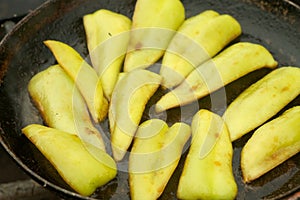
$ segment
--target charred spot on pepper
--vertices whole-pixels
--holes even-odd
[[[282,87],[281,92],[284,92],[289,91],[290,87],[287,86],[283,88]]]
[[[217,131],[214,135],[215,138],[217,139],[220,135],[219,131],[218,133]]]
[[[140,42],[138,42],[135,46],[135,50],[141,50],[143,46],[144,45]]]
[[[95,133],[94,131],[87,127],[85,129],[87,134],[92,135]]]
[[[214,161],[214,165],[217,166],[221,166],[222,165],[221,162],[217,161]]]

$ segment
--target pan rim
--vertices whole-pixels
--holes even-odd
[[[23,163],[21,159],[17,156],[14,153],[9,146],[3,139],[2,134],[5,134],[0,123],[0,143],[4,148],[6,151],[20,167],[30,174],[30,176],[40,183],[43,182],[42,186],[44,187],[51,186],[49,187],[71,196],[83,199],[95,199],[90,197],[85,197],[76,193],[63,188],[52,183],[48,181],[47,180],[36,173]],[[12,30],[7,34],[6,34],[0,42],[0,50],[8,42],[11,36],[15,34],[15,32],[19,29],[31,19],[37,15],[45,9],[47,9],[48,5],[49,5],[60,0],[48,0],[32,11],[18,22]],[[300,11],[300,5],[299,5],[295,2],[288,0],[281,0],[283,1],[294,7]],[[0,87],[1,85],[1,80],[4,78],[0,76]],[[290,194],[294,192],[296,191],[294,190],[289,193]],[[283,197],[286,196],[285,194]]]

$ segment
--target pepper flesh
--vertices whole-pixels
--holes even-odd
[[[257,129],[245,145],[242,150],[241,157],[241,167],[244,181],[249,182],[261,176],[277,166],[299,152],[300,152],[300,106],[295,106],[286,111],[280,116],[265,124]]]

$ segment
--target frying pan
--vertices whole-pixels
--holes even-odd
[[[33,105],[27,91],[27,84],[33,75],[55,63],[55,60],[51,53],[43,44],[43,40],[52,39],[62,41],[72,46],[85,58],[88,54],[82,20],[82,15],[104,8],[132,17],[135,1],[131,0],[50,0],[24,18],[0,43],[0,78],[1,82],[0,93],[0,142],[21,168],[35,180],[45,187],[56,192],[65,199],[129,199],[128,173],[120,172],[115,179],[99,189],[90,197],[83,197],[75,193],[61,178],[55,170],[45,158],[29,141],[21,132],[21,128],[32,123],[44,123],[37,110]],[[235,41],[248,41],[262,44],[271,52],[279,63],[279,67],[286,65],[300,66],[300,2],[285,0],[281,1],[263,0],[182,0],[186,10],[186,18],[205,10],[211,9],[234,16],[241,24],[244,33]],[[234,148],[233,169],[239,191],[236,199],[278,199],[283,198],[300,190],[300,154],[296,155],[255,181],[249,184],[244,184],[241,177],[240,163],[240,150],[252,133],[250,133],[233,143]],[[271,71],[266,69],[261,69],[247,75],[225,87],[228,105],[241,91]],[[176,191],[179,178],[187,151],[185,151],[179,164],[160,199],[176,199]],[[180,120],[190,122],[193,112],[181,113],[178,108],[167,112],[167,122],[174,122]],[[197,102],[199,106],[220,114],[226,108],[217,105],[212,108],[211,97],[219,92],[217,91],[210,96],[205,97]],[[149,102],[143,116],[143,120],[148,119],[151,105],[162,95],[162,91],[158,91]],[[299,96],[285,107],[279,114],[288,108],[300,104]],[[108,136],[108,121],[101,123],[103,134]],[[188,105],[185,110],[190,110]]]

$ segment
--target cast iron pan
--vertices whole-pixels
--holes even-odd
[[[77,194],[69,188],[46,159],[42,155],[21,132],[21,128],[31,123],[44,123],[30,99],[27,90],[27,85],[32,76],[56,62],[51,53],[43,44],[43,40],[52,39],[62,41],[72,46],[84,57],[88,55],[82,21],[82,16],[101,8],[109,9],[131,17],[133,13],[135,0],[50,0],[23,19],[7,37],[0,44],[1,85],[0,92],[0,142],[17,163],[34,179],[44,186],[52,190],[65,198],[77,198],[88,199]],[[267,47],[279,63],[279,67],[286,65],[300,66],[300,8],[298,2],[263,0],[182,0],[186,10],[186,16],[189,17],[207,9],[213,9],[221,13],[227,13],[232,15],[240,22],[244,33],[236,41],[247,41],[259,43]],[[300,154],[298,154],[255,181],[247,185],[242,182],[239,162],[241,149],[251,134],[250,133],[234,143],[234,151],[233,168],[239,191],[236,199],[279,199],[300,190]],[[90,198],[103,199],[130,199],[127,172],[120,172],[116,178],[106,185],[98,189]],[[253,72],[225,87],[228,104],[243,90],[269,72],[269,70],[264,69]],[[178,167],[173,175],[160,199],[176,199],[176,193],[177,185],[187,151],[185,151]],[[172,109],[166,113],[168,122],[172,123],[180,119],[189,123],[194,111],[181,113],[179,109]],[[211,97],[218,94],[218,91],[210,96],[201,99],[198,103],[201,108],[206,108],[220,114],[225,110],[224,106],[211,105]],[[150,101],[145,111],[143,121],[150,117],[149,108],[163,94],[159,90]],[[279,113],[294,105],[300,105],[300,98],[299,96]],[[101,124],[105,135],[109,137],[107,120]],[[189,111],[189,105],[184,108]],[[265,104],[270,103],[267,98]]]

